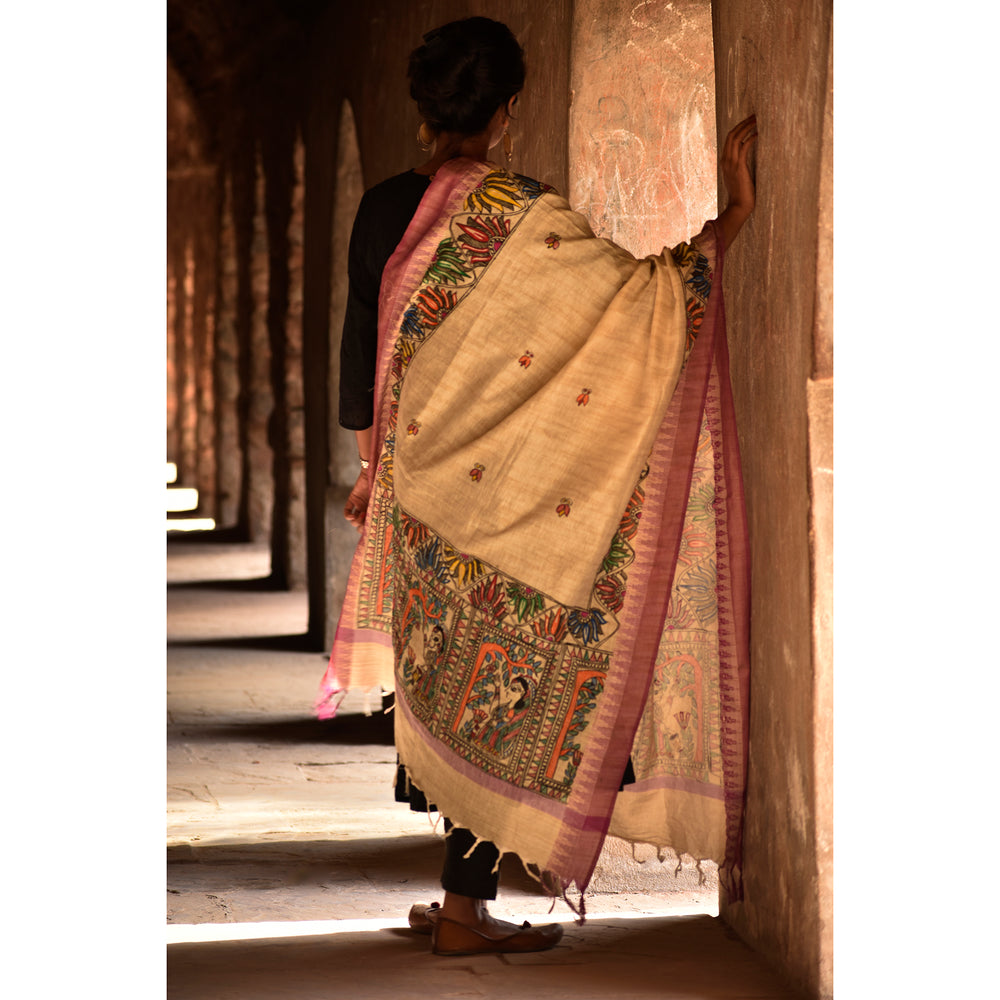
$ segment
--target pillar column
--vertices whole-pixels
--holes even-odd
[[[241,453],[238,412],[239,382],[237,320],[238,265],[231,175],[228,171],[220,172],[221,204],[216,271],[217,279],[214,355],[216,486],[216,521],[219,528],[233,528],[238,522],[242,458]]]
[[[255,143],[253,157],[253,207],[248,276],[250,296],[245,345],[247,355],[244,369],[246,401],[245,414],[244,485],[248,534],[251,541],[271,542],[274,491],[272,452],[268,426],[274,407],[274,398],[271,378],[271,358],[268,326],[269,270],[267,229],[265,211],[265,180],[260,156]]]
[[[215,169],[205,166],[191,180],[192,219],[193,229],[192,249],[193,271],[192,311],[192,333],[194,392],[194,452],[195,470],[193,484],[198,490],[201,515],[214,517],[216,508],[216,451],[214,427],[215,395],[213,372],[214,345],[215,273],[215,252],[218,217],[217,191],[215,185]]]

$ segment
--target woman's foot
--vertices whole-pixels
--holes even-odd
[[[439,902],[433,902],[429,904],[417,903],[412,906],[409,912],[408,919],[409,927],[414,932],[427,935],[431,935],[432,931],[432,923],[427,913],[441,909]]]
[[[466,955],[486,953],[508,953],[542,951],[556,946],[563,934],[563,926],[554,923],[535,927],[526,921],[521,925],[498,919],[489,914],[483,901],[446,893],[443,906],[426,911],[426,918],[432,927],[432,951],[440,955]]]

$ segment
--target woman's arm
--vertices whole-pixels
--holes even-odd
[[[369,469],[362,467],[355,484],[350,493],[345,504],[344,513],[346,519],[360,531],[363,529],[370,495],[370,486],[371,478],[369,474]],[[358,449],[359,461],[369,462],[371,455],[373,428],[369,427],[362,430],[355,430]]]
[[[728,196],[727,208],[719,215],[718,223],[722,231],[724,245],[727,250],[755,207],[755,190],[748,166],[748,158],[750,147],[757,137],[756,116],[752,115],[732,129],[726,139],[721,158],[723,177]]]

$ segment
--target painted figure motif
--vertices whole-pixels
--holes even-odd
[[[475,742],[501,756],[505,756],[519,733],[531,705],[531,686],[524,676],[516,676],[505,686],[497,679],[494,700],[488,709],[475,708],[469,734]]]
[[[423,630],[414,628],[404,655],[404,674],[410,677],[410,691],[417,697],[425,701],[432,697],[435,692],[437,675],[443,655],[446,638],[446,634],[442,625],[434,624]]]

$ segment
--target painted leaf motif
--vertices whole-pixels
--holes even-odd
[[[442,563],[450,575],[460,586],[464,586],[485,574],[486,568],[482,562],[471,556],[460,552],[449,546],[443,546]]]
[[[645,498],[642,486],[637,486],[632,496],[619,524],[618,533],[623,539],[632,539],[637,531],[642,512],[642,507]]]
[[[579,640],[587,644],[595,642],[602,636],[605,619],[604,614],[596,609],[575,609],[570,612],[567,625],[570,633]]]
[[[415,305],[419,313],[419,320],[423,326],[433,328],[440,324],[457,303],[457,297],[454,292],[431,287],[420,289],[416,296]]]
[[[416,548],[426,542],[430,536],[429,530],[423,523],[400,511],[399,524],[399,530],[411,548]]]
[[[504,596],[504,588],[498,576],[493,576],[490,580],[482,582],[470,593],[470,603],[475,607],[496,620],[503,618],[507,611]]]
[[[465,224],[458,223],[463,235],[459,238],[470,254],[470,260],[475,267],[487,265],[498,251],[509,234],[510,228],[509,219],[476,216],[469,218]]]
[[[465,261],[459,246],[452,238],[447,238],[439,244],[434,257],[423,278],[423,282],[434,281],[440,283],[458,284],[468,278],[471,273],[464,268]]]
[[[547,184],[525,176],[518,174],[516,176],[521,188],[524,198],[530,201],[537,199],[543,193],[553,190],[551,186]]]
[[[421,324],[421,316],[418,308],[415,304],[409,306],[404,313],[400,330],[402,337],[419,340],[423,339],[424,333]]]
[[[567,630],[566,614],[562,608],[557,608],[544,618],[534,622],[532,628],[534,633],[542,638],[557,642],[561,642],[565,635]]]
[[[609,573],[628,562],[633,556],[632,550],[619,531],[613,538],[607,554],[602,563],[602,572]]]
[[[610,611],[617,612],[621,610],[624,602],[626,588],[624,578],[614,575],[610,575],[595,583],[595,589],[600,599]]]
[[[507,594],[518,620],[523,621],[539,613],[544,605],[544,599],[541,593],[521,584],[509,584],[507,590]]]
[[[465,206],[472,211],[495,212],[515,211],[522,206],[519,194],[519,185],[515,179],[503,172],[494,171],[486,175],[480,184],[469,194]]]

